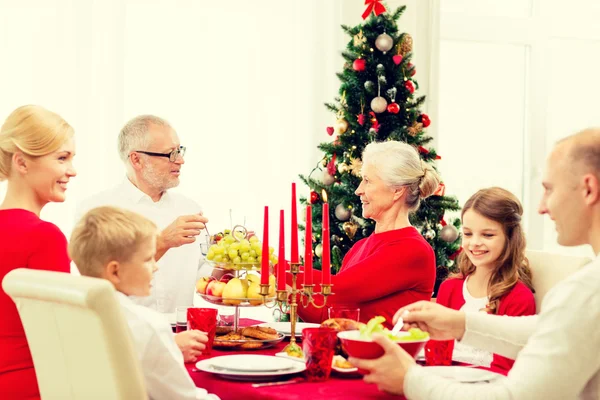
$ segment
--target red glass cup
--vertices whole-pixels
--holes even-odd
[[[452,358],[454,346],[454,340],[447,340],[441,341],[433,340],[429,340],[426,344],[424,349],[425,355],[425,361],[427,366],[450,366],[452,363]]]
[[[339,305],[334,306],[330,306],[328,309],[328,318],[344,318],[353,320],[358,322],[360,314],[360,308],[349,306]]]
[[[306,328],[302,330],[302,344],[306,365],[306,369],[305,374],[308,381],[315,382],[325,381],[329,378],[331,371],[334,352],[337,341],[337,333],[334,329],[321,327],[319,328]]]
[[[193,330],[198,330],[206,332],[208,337],[208,341],[206,344],[206,348],[203,352],[203,354],[210,354],[212,349],[216,331],[218,310],[213,308],[189,308],[187,313],[188,329]]]

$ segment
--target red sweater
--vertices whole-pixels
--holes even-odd
[[[339,273],[332,277],[332,295],[327,298],[327,306],[342,305],[351,305],[360,307],[360,321],[365,322],[378,315],[386,317],[386,327],[391,328],[392,317],[399,308],[418,300],[430,300],[434,288],[436,269],[435,255],[431,247],[414,227],[405,228],[374,234],[356,243],[345,256]],[[319,323],[328,318],[327,307],[319,309],[312,306],[303,307],[299,304],[298,313],[304,321]],[[314,271],[314,283],[321,283],[321,271]],[[323,300],[322,295],[316,295],[317,304],[322,304]],[[287,283],[291,285],[291,274],[287,275]],[[315,285],[315,291],[320,291],[320,285]],[[303,283],[303,275],[298,282]]]
[[[503,296],[500,300],[496,315],[521,316],[534,315],[536,312],[536,308],[534,296],[532,292],[526,285],[519,281],[510,292]],[[450,278],[443,282],[440,287],[438,292],[437,303],[458,311],[465,303],[463,292],[464,278]],[[500,372],[506,375],[514,363],[514,360],[495,354],[494,354],[490,369],[493,371]]]
[[[0,210],[0,283],[8,272],[18,268],[26,268],[70,272],[70,262],[67,251],[67,242],[63,233],[53,224],[40,220],[38,216],[31,212],[19,209]],[[22,324],[14,302],[0,286],[0,396],[3,400],[22,399],[39,399],[39,391],[32,359]]]

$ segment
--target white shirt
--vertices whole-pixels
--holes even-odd
[[[452,359],[456,361],[480,366],[489,367],[493,360],[493,353],[456,341],[453,353]],[[465,303],[460,309],[461,311],[468,312],[480,312],[487,307],[489,300],[487,296],[477,298],[472,296],[469,291],[467,285],[468,277],[464,280],[462,293]]]
[[[473,313],[466,313],[466,332],[461,342],[517,360],[506,378],[496,380],[488,384],[463,384],[436,376],[422,367],[411,367],[405,378],[404,387],[407,398],[412,400],[425,399],[432,400],[441,399],[450,400],[459,399],[564,400],[578,399],[587,400],[596,400],[600,398],[600,258],[595,260],[551,289],[544,299],[541,313],[537,316],[512,317]]]
[[[205,240],[202,234],[199,239],[193,243],[169,249],[157,263],[159,268],[155,273],[150,297],[138,298],[132,298],[136,303],[149,307],[162,313],[174,313],[177,306],[192,306],[199,265],[205,262],[200,250],[199,240]],[[95,195],[81,203],[76,214],[77,220],[92,208],[109,205],[124,208],[138,213],[153,221],[157,226],[159,230],[163,230],[179,216],[195,214],[202,212],[200,206],[192,200],[178,193],[165,192],[159,201],[155,202],[125,178],[123,182],[113,188]]]
[[[148,394],[150,400],[175,399],[214,399],[219,397],[208,395],[206,390],[197,388],[186,370],[182,353],[176,345],[170,325],[164,316],[151,309],[134,304],[131,299],[122,293],[117,292],[117,297],[121,305],[125,317],[131,330],[135,349],[140,362]]]

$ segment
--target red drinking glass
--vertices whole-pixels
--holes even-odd
[[[206,332],[208,337],[208,341],[206,344],[206,348],[203,352],[203,354],[210,354],[212,349],[216,331],[218,310],[213,308],[189,308],[187,313],[188,329],[193,330],[198,330]]]
[[[331,373],[334,351],[337,341],[337,333],[334,329],[321,327],[319,328],[306,328],[302,330],[302,344],[306,365],[306,376],[308,381],[315,382],[324,381],[328,379]]]
[[[441,341],[433,340],[429,340],[426,344],[424,349],[425,353],[425,360],[427,366],[450,366],[452,363],[452,358],[454,346],[454,340],[447,340]]]

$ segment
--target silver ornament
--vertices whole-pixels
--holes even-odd
[[[435,238],[436,234],[434,230],[430,228],[423,234],[424,238],[428,240],[432,240]]]
[[[342,221],[346,221],[350,218],[351,214],[350,210],[345,207],[344,206],[344,205],[340,203],[336,206],[335,211],[335,215],[338,220]]]
[[[365,81],[364,86],[367,91],[367,92],[371,93],[375,93],[375,85],[373,81]]]
[[[315,248],[314,252],[316,256],[320,258],[322,255],[322,251],[323,249],[322,244],[319,243]]]
[[[327,170],[323,170],[322,182],[325,186],[329,186],[333,184],[335,182],[335,178],[331,175],[329,174]]]
[[[393,38],[387,34],[385,33],[384,33],[379,35],[376,39],[375,44],[378,50],[382,51],[384,54],[391,49],[392,49],[393,45]]]
[[[459,235],[459,233],[456,227],[452,225],[445,225],[440,232],[440,238],[446,242],[452,243],[452,242],[456,241]]]
[[[387,110],[387,103],[386,99],[380,96],[379,96],[372,99],[371,104],[371,109],[376,113],[381,113]]]

